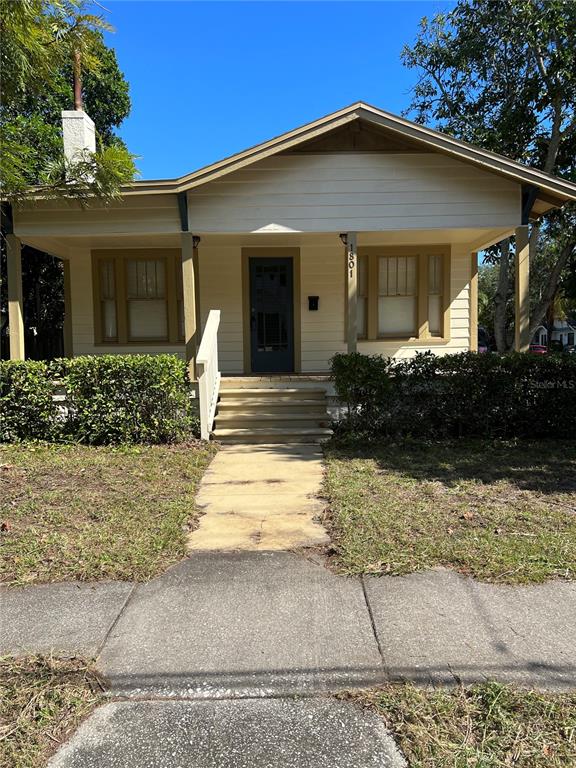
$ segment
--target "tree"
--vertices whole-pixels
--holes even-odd
[[[0,104],[0,192],[3,200],[13,201],[25,198],[32,184],[41,195],[74,198],[87,202],[93,197],[107,200],[118,196],[122,184],[132,180],[135,172],[134,157],[114,135],[113,130],[127,114],[130,106],[126,83],[118,70],[114,54],[103,43],[102,30],[108,28],[102,17],[88,13],[85,0],[0,0],[0,34],[2,41],[2,92]],[[98,130],[97,153],[86,153],[74,163],[67,163],[61,149],[60,110],[74,105],[72,94],[73,71],[78,78],[84,76],[85,101]]]
[[[83,99],[86,110],[94,120],[100,147],[96,160],[88,159],[86,167],[100,166],[100,179],[106,174],[105,168],[112,163],[114,167],[105,184],[83,183],[82,174],[64,166],[60,110],[72,108],[74,103],[73,84],[73,46],[66,38],[72,23],[87,25],[86,20],[73,22],[70,15],[62,19],[59,8],[81,11],[80,4],[40,3],[10,3],[0,0],[3,33],[6,27],[5,10],[15,15],[7,42],[11,48],[2,59],[3,82],[9,85],[3,89],[0,110],[2,138],[2,157],[0,164],[3,196],[10,200],[21,199],[29,186],[41,183],[47,176],[52,179],[46,194],[58,195],[68,172],[76,180],[70,184],[66,181],[65,196],[78,196],[86,204],[93,193],[106,199],[117,196],[121,183],[133,178],[133,160],[115,131],[130,112],[129,86],[118,66],[114,51],[105,45],[99,22],[89,29],[89,44],[83,45],[87,67],[83,74]],[[27,352],[33,357],[61,355],[61,333],[63,321],[63,269],[59,260],[26,246],[23,251],[24,320]],[[6,257],[3,236],[0,240],[0,332],[5,331],[7,322]],[[45,19],[54,17],[64,25],[63,32],[45,29]],[[30,26],[27,11],[34,10],[44,13],[44,20]],[[10,163],[16,168],[16,181],[10,181]],[[113,161],[116,156],[124,158],[119,166]],[[10,213],[6,209],[2,223],[3,227]],[[37,80],[40,76],[46,79],[41,88]],[[6,162],[6,137],[8,137],[8,162]],[[46,61],[45,51],[50,50],[50,61]],[[52,48],[59,50],[56,56],[52,54]]]
[[[402,59],[407,66],[419,70],[420,77],[414,89],[410,112],[421,123],[435,122],[436,127],[460,138],[556,175],[576,180],[576,3],[562,0],[459,0],[453,11],[422,20],[415,44],[403,48]],[[562,282],[562,275],[576,253],[576,216],[574,206],[569,206],[563,211],[550,214],[532,225],[530,235],[530,257],[533,261],[540,250],[546,255],[546,280],[538,301],[532,307],[530,325],[532,332],[541,323]],[[501,267],[496,294],[495,332],[500,352],[505,344],[506,305],[510,292],[509,243],[491,254]]]

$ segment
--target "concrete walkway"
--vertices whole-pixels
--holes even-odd
[[[402,768],[406,765],[380,718],[349,703],[327,699],[258,699],[215,702],[163,701],[118,702],[101,707],[83,724],[68,744],[61,749],[49,764],[50,768],[189,768]]]
[[[535,586],[517,587],[483,584],[450,571],[436,570],[408,576],[355,579],[336,576],[327,569],[300,556],[286,552],[197,553],[148,584],[51,585],[0,590],[0,654],[53,651],[62,654],[98,655],[98,667],[109,679],[115,694],[224,698],[311,693],[380,683],[390,680],[407,680],[422,684],[468,683],[490,679],[553,690],[576,689],[576,584],[557,581]]]
[[[436,570],[408,576],[356,579],[336,576],[321,565],[288,552],[240,552],[236,553],[197,553],[148,584],[101,583],[94,585],[61,584],[0,590],[0,654],[48,653],[93,656],[118,700],[99,707],[52,759],[49,768],[133,768],[144,765],[154,768],[310,768],[405,768],[405,763],[377,715],[324,695],[331,691],[401,680],[438,685],[493,680],[558,691],[576,689],[576,584],[559,581],[525,588],[481,584],[450,571]]]
[[[224,446],[215,457],[202,480],[196,501],[203,512],[198,529],[190,533],[187,546],[193,551],[263,551],[286,550],[325,544],[329,541],[326,531],[315,519],[324,510],[320,496],[323,473],[323,456],[319,445],[236,445]]]

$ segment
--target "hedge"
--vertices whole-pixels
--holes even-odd
[[[24,361],[0,361],[0,440],[6,442],[31,439],[78,442],[89,444],[156,443],[173,443],[199,434],[196,409],[183,360],[171,355],[104,355],[57,360],[50,362]],[[53,398],[56,382],[66,394],[65,403],[56,403]]]
[[[337,426],[337,432],[370,438],[381,436],[398,436],[435,438],[469,436],[504,438],[576,438],[576,355],[553,355],[541,356],[517,353],[506,355],[465,353],[442,356],[426,353],[407,359],[398,360],[357,354],[337,355],[332,359],[332,371],[338,396],[346,406],[346,415]]]

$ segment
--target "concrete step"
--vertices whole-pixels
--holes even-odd
[[[237,399],[239,400],[221,400],[218,404],[218,413],[251,413],[256,414],[260,413],[281,414],[299,413],[314,414],[321,416],[325,414],[326,410],[326,405],[324,401],[320,400],[303,400],[299,399],[289,400],[273,400],[269,399],[259,400],[252,399],[248,400]]]
[[[283,429],[287,427],[292,428],[326,428],[330,426],[331,419],[327,413],[324,417],[301,415],[286,416],[271,414],[242,414],[238,415],[217,416],[215,423],[216,429],[224,428],[229,429],[239,428],[244,429],[248,428],[252,430],[262,428],[274,428]]]
[[[249,428],[217,428],[213,434],[214,439],[223,443],[318,443],[330,439],[332,433],[332,429],[317,427],[312,428],[300,427],[283,427]]]
[[[254,420],[275,421],[279,421],[288,423],[296,420],[300,420],[310,422],[315,422],[330,419],[329,415],[325,409],[319,413],[308,412],[288,411],[277,413],[264,411],[255,409],[250,411],[229,411],[217,414],[216,420],[221,422],[240,421],[250,422]]]
[[[327,391],[323,388],[225,388],[220,390],[220,396],[221,400],[236,399],[276,399],[285,400],[296,399],[321,400],[325,398]]]

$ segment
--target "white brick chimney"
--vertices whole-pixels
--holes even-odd
[[[85,150],[89,150],[93,154],[96,150],[96,145],[95,128],[94,123],[90,117],[82,110],[62,110],[62,117],[64,152],[65,157],[69,162],[80,158],[77,156]]]

